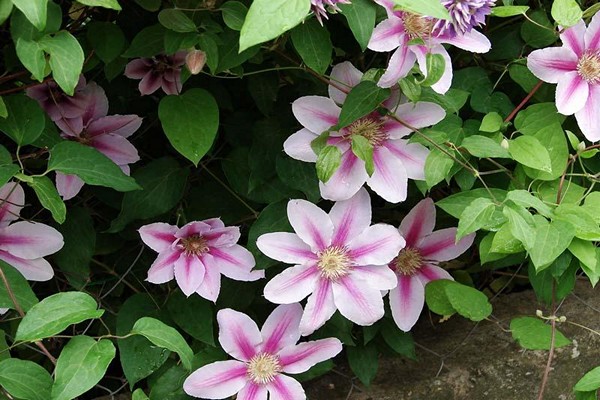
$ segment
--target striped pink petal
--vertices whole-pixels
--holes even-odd
[[[0,259],[4,261],[19,271],[27,280],[34,281],[48,281],[54,276],[54,272],[50,264],[44,258],[30,259],[24,259],[13,255],[5,251],[0,250]]]
[[[292,110],[295,117],[305,128],[318,135],[334,126],[338,123],[339,116],[341,109],[330,98],[318,96],[306,96],[295,100],[292,104]]]
[[[264,270],[251,270],[255,265],[255,260],[253,255],[248,250],[238,244],[225,248],[210,248],[209,253],[212,257],[212,262],[218,269],[221,273],[231,279],[241,281],[253,281],[264,278]]]
[[[188,395],[199,398],[208,399],[224,399],[232,396],[244,388],[247,382],[247,368],[245,364],[238,361],[231,360],[227,361],[221,361],[209,364],[195,371],[184,381],[183,388]]]
[[[328,87],[328,91],[330,98],[334,100],[339,105],[343,104],[350,89],[357,85],[360,81],[363,75],[351,62],[346,61],[333,66],[329,79],[333,82]],[[340,90],[341,87],[344,91]]]
[[[436,261],[448,261],[456,258],[470,248],[476,235],[471,234],[464,237],[457,243],[455,243],[457,228],[448,228],[433,232],[422,240],[418,246],[418,247],[423,258]]]
[[[386,88],[392,87],[398,83],[398,81],[406,76],[414,65],[416,61],[416,56],[412,50],[412,46],[402,45],[396,50],[395,50],[390,59],[386,71],[381,77],[378,83],[378,86]]]
[[[188,254],[181,252],[179,258],[174,265],[174,274],[178,285],[184,294],[189,297],[192,294],[197,291],[204,278],[205,272],[205,268],[198,256],[192,254]]]
[[[284,348],[279,354],[281,364],[283,368],[283,372],[294,374],[305,372],[315,365],[326,360],[333,358],[342,351],[342,343],[337,338],[328,338],[319,340],[306,342]]]
[[[213,256],[209,254],[203,254],[201,263],[204,265],[204,274],[202,282],[196,291],[200,296],[215,303],[220,292],[221,284],[221,274],[218,266],[215,262]]]
[[[425,180],[424,168],[426,160],[430,152],[427,148],[419,143],[410,143],[403,139],[393,140],[389,139],[383,144],[395,157],[401,160],[406,170],[407,176],[409,179],[418,180]]]
[[[20,212],[25,203],[25,196],[22,188],[18,183],[10,182],[3,185],[0,189],[0,228],[8,226],[10,222],[17,220],[19,217]]]
[[[397,229],[390,225],[384,224],[376,224],[366,229],[358,236],[348,243],[349,254],[355,264],[360,266],[371,265],[387,265],[399,252],[405,245],[405,241],[399,233]]]
[[[65,201],[71,199],[77,195],[84,185],[84,181],[78,177],[74,175],[67,175],[56,171],[56,187],[58,192]]]
[[[317,156],[311,147],[311,142],[318,137],[316,134],[305,128],[304,128],[293,134],[284,142],[283,147],[286,154],[295,159],[306,162],[316,162]]]
[[[567,115],[571,115],[581,110],[585,106],[588,99],[590,84],[581,77],[577,71],[572,71],[563,73],[562,77],[559,78],[556,90],[556,106],[558,111],[562,114]]]
[[[435,265],[429,264],[425,264],[418,270],[415,276],[422,284],[424,286],[428,283],[435,280],[445,279],[450,280],[455,280],[447,271],[442,268]]]
[[[446,113],[442,107],[434,103],[426,102],[418,102],[416,103],[405,103],[398,106],[395,113],[396,117],[410,126],[414,128],[422,128],[434,125],[444,119],[446,115]],[[388,132],[392,139],[398,139],[411,133],[413,130],[406,126],[392,120],[393,127],[390,125]]]
[[[182,254],[178,249],[167,249],[159,254],[149,270],[146,281],[157,284],[165,283],[172,280],[174,277],[174,270],[175,264]]]
[[[305,264],[311,261],[315,261],[317,257],[311,249],[309,245],[304,242],[297,234],[284,232],[275,232],[261,235],[257,240],[256,244],[260,251],[271,258],[289,264]]]
[[[263,325],[261,331],[261,335],[263,339],[263,343],[261,351],[271,354],[275,354],[285,347],[295,345],[300,338],[299,324],[303,313],[303,308],[297,303],[286,305],[280,305],[271,313]]]
[[[380,291],[369,286],[368,282],[358,278],[350,274],[332,283],[334,302],[341,314],[349,320],[361,326],[370,326],[384,316],[384,309],[382,295]]]
[[[343,153],[340,166],[332,176],[326,183],[319,182],[321,196],[326,199],[336,201],[347,200],[357,193],[366,181],[368,177],[364,162],[354,155],[350,149]]]
[[[376,192],[381,197],[387,201],[393,203],[397,203],[406,200],[408,185],[408,179],[406,170],[401,159],[398,158],[386,148],[382,146],[375,149],[373,155],[374,167],[374,172],[372,176],[366,179],[368,186]]]
[[[317,284],[312,295],[308,299],[300,324],[300,331],[303,336],[306,336],[311,334],[325,324],[325,322],[331,318],[335,312],[336,308],[333,297],[333,293],[331,281],[327,279],[320,279]]]
[[[165,223],[154,223],[148,225],[142,226],[138,231],[143,242],[152,249],[157,252],[161,252],[169,248],[176,239],[174,235],[179,230],[176,226]]]
[[[600,17],[598,13],[596,13],[590,22],[588,26],[584,36],[585,46],[586,50],[591,51],[595,51],[600,50]]]
[[[321,209],[312,203],[305,200],[297,199],[288,201],[287,211],[288,219],[294,230],[303,241],[310,246],[313,251],[319,251],[329,246],[334,228],[329,216]]]
[[[368,192],[362,187],[354,196],[347,200],[343,201],[339,201],[335,203],[329,213],[329,215],[334,226],[332,245],[342,246],[352,239],[357,236],[370,226],[371,222],[371,201]]]
[[[396,17],[391,17],[378,24],[374,29],[368,44],[368,49],[378,52],[388,52],[394,50],[404,42],[405,29],[401,19]]]
[[[579,126],[582,132],[587,139],[592,142],[596,142],[600,140],[600,85],[590,85],[590,90],[587,102],[583,109],[577,112],[575,116]]]
[[[264,385],[259,385],[254,383],[250,381],[244,386],[236,396],[236,400],[267,400],[268,394],[267,387]]]
[[[231,309],[222,309],[217,314],[217,319],[219,327],[219,342],[224,350],[233,357],[241,361],[248,361],[257,354],[258,349],[262,342],[262,337],[256,323],[245,314]]]
[[[269,400],[306,400],[306,395],[300,383],[294,379],[285,375],[280,374],[276,376],[274,380],[266,385],[270,396]]]
[[[562,76],[568,72],[576,71],[577,68],[578,58],[574,52],[568,48],[562,47],[552,47],[533,51],[527,58],[527,68],[537,77],[546,82],[553,83],[557,83]]]
[[[319,279],[318,268],[314,265],[298,265],[285,270],[271,279],[266,285],[264,289],[264,297],[271,302],[278,304],[292,304],[300,301],[313,292]]]
[[[403,331],[408,332],[414,325],[417,321],[423,308],[425,299],[424,287],[420,280],[412,276],[399,275],[398,280],[398,286],[389,292],[389,301],[393,319],[397,326]]]
[[[586,26],[583,20],[581,20],[577,24],[566,29],[561,33],[560,37],[564,47],[568,48],[574,52],[579,58],[584,54],[585,48],[585,42],[584,38],[586,30]]]
[[[20,258],[29,259],[34,259],[46,256],[57,252],[63,247],[64,243],[62,235],[55,229],[45,224],[21,221],[12,224],[0,230],[0,249]]]
[[[415,205],[402,221],[399,228],[400,232],[406,241],[406,245],[409,247],[417,247],[423,238],[431,233],[435,227],[436,213],[435,206],[432,199],[428,198],[425,198]]]
[[[380,266],[369,265],[365,266],[354,266],[351,273],[354,277],[363,281],[370,286],[379,290],[390,290],[397,286],[397,278],[395,273],[387,266]]]

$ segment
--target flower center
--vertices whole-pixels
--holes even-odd
[[[249,361],[248,366],[247,373],[250,379],[256,384],[266,384],[272,382],[276,376],[281,372],[282,368],[278,357],[267,353],[261,353],[256,355]]]
[[[595,84],[600,83],[600,52],[590,52],[583,55],[580,59],[577,66],[577,71],[580,76],[589,83]]]
[[[433,21],[426,17],[420,15],[407,12],[403,12],[402,19],[404,26],[405,30],[411,39],[419,38],[424,39],[429,37],[433,28]]]
[[[357,135],[365,137],[373,147],[379,147],[384,141],[388,139],[388,135],[383,128],[383,123],[380,118],[364,117],[354,122],[347,128],[349,137]]]
[[[423,265],[423,258],[419,250],[415,248],[407,247],[400,251],[397,257],[393,259],[389,266],[393,270],[398,274],[407,276],[411,276],[415,274]]]
[[[193,235],[186,238],[181,238],[181,244],[185,253],[189,255],[197,255],[208,252],[209,248],[205,239],[200,235]]]
[[[344,276],[349,272],[350,264],[350,259],[346,248],[339,246],[331,246],[317,253],[318,258],[317,267],[319,268],[321,276],[327,279],[336,280]]]

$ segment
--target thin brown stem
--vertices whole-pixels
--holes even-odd
[[[542,85],[543,81],[540,80],[532,89],[528,94],[514,110],[507,117],[504,121],[506,124],[506,122],[510,122],[516,115],[525,105],[531,98],[539,89]]]
[[[544,395],[548,380],[554,355],[555,349],[556,323],[556,318],[550,318],[551,328],[551,339],[549,353],[547,361],[541,383],[537,400],[544,400]],[[557,311],[555,295],[556,295],[556,285],[553,281],[552,296],[552,316],[556,316],[555,315]]]

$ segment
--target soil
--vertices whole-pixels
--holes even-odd
[[[309,400],[536,400],[543,373],[547,362],[548,352],[524,350],[515,343],[508,328],[511,319],[518,316],[534,316],[537,309],[545,310],[544,306],[537,301],[533,292],[528,291],[499,297],[493,301],[494,311],[490,320],[476,324],[459,317],[452,317],[447,322],[432,321],[426,312],[413,331],[417,346],[418,361],[387,357],[380,360],[378,374],[368,389],[356,380],[347,366],[339,365],[334,372],[305,385]],[[581,328],[563,322],[557,326],[573,343],[556,350],[544,400],[568,400],[575,399],[572,387],[589,370],[600,365],[600,336]],[[559,309],[558,316],[564,315],[569,320],[600,332],[600,293],[591,288],[588,282],[582,281],[577,284],[574,293],[567,297]]]

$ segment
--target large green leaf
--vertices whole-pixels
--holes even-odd
[[[117,0],[78,0],[79,3],[89,6],[96,7],[100,7],[112,9],[117,10],[121,10],[121,6],[119,4]]]
[[[460,216],[456,238],[457,241],[463,237],[484,227],[489,225],[496,207],[492,200],[485,198],[478,198],[471,202],[465,209]]]
[[[10,137],[16,143],[21,146],[33,143],[43,132],[45,125],[45,118],[44,113],[35,100],[29,98],[23,95],[11,95],[3,98],[8,115],[6,118],[0,118],[0,130]]]
[[[47,297],[37,304],[32,307],[21,321],[16,332],[15,341],[35,341],[55,335],[61,332],[69,326],[90,319],[99,318],[105,312],[102,310],[98,310],[96,301],[88,294],[81,292],[62,292]]]
[[[168,139],[176,150],[196,165],[211,147],[217,133],[219,122],[219,109],[213,96],[205,90],[196,88],[177,96],[173,95],[164,97],[159,104],[159,117],[164,131]]]
[[[267,41],[273,39],[296,26],[309,14],[311,4],[310,0],[254,0],[251,5],[241,30],[240,40],[239,42],[240,52],[250,47]]]
[[[17,55],[22,64],[27,68],[37,80],[41,82],[46,74],[46,67],[47,63],[43,47],[38,42],[21,38],[17,38],[15,47]]]
[[[53,77],[56,82],[68,95],[72,96],[75,88],[78,83],[80,75],[82,71],[84,59],[84,54],[80,44],[72,34],[66,31],[60,31],[51,36],[46,36],[40,40],[40,44],[44,50],[50,55],[49,63],[53,73]]]
[[[176,9],[163,9],[158,15],[158,19],[161,24],[165,27],[173,31],[183,33],[196,31],[196,25],[183,11]]]
[[[349,125],[360,118],[370,113],[376,109],[380,103],[389,97],[390,93],[389,89],[380,88],[375,82],[369,81],[363,81],[351,89],[346,98],[342,107],[337,127],[341,128]]]
[[[50,392],[52,384],[52,379],[47,370],[35,362],[13,358],[9,358],[0,362],[0,384],[6,391],[17,399],[36,400],[48,400],[50,397]]]
[[[86,336],[74,336],[66,345],[62,350],[57,362],[55,372],[55,381],[52,387],[52,396],[51,400],[71,400],[93,388],[103,377],[110,363],[115,358],[116,350],[111,340],[103,339],[97,341],[90,337]]]
[[[532,136],[522,136],[509,141],[509,146],[508,150],[510,154],[516,161],[525,166],[546,172],[552,172],[552,164],[548,151],[539,140]]]
[[[39,31],[43,31],[46,26],[47,16],[48,0],[10,0],[16,8],[18,8],[26,17]]]
[[[187,370],[191,370],[192,366],[193,351],[185,341],[185,340],[177,330],[156,319],[148,317],[143,317],[136,322],[132,329],[131,334],[140,335],[145,337],[157,346],[176,352],[180,356],[182,363]]]
[[[361,47],[362,50],[365,51],[371,37],[375,25],[377,8],[375,3],[369,0],[353,0],[351,4],[337,4],[342,11],[342,14],[346,17],[349,26],[355,38]]]
[[[378,352],[374,343],[371,343],[363,347],[353,346],[347,347],[346,351],[349,365],[354,373],[364,385],[369,386],[372,380],[376,375],[378,368]]]
[[[39,302],[35,294],[32,290],[27,281],[17,270],[8,264],[1,260],[0,261],[0,268],[4,273],[8,281],[12,291],[16,299],[20,306],[24,311],[28,311],[32,307]],[[14,309],[15,307],[11,298],[4,284],[0,284],[0,308]]]
[[[114,60],[123,52],[126,41],[125,37],[120,27],[116,24],[108,22],[98,22],[96,21],[91,23],[87,27],[87,38],[94,50],[96,55],[105,63],[109,63]]]
[[[153,161],[135,171],[133,175],[137,183],[141,186],[143,190],[129,192],[124,195],[119,215],[111,224],[109,232],[116,232],[122,230],[130,222],[137,219],[153,218],[170,210],[180,201],[186,188],[186,183],[190,168],[181,168],[173,158],[164,157]]]
[[[55,221],[61,224],[66,220],[66,208],[65,204],[58,193],[56,188],[52,181],[47,176],[33,176],[31,182],[28,182],[28,185],[33,188],[42,206],[46,209],[50,211]]]
[[[241,30],[246,16],[248,12],[248,8],[242,3],[238,1],[227,1],[221,5],[220,10],[221,8],[222,15],[224,22],[229,28],[237,31]]]
[[[441,19],[450,19],[450,16],[446,8],[441,4],[439,0],[421,0],[417,1],[411,0],[392,0],[400,8],[410,12],[420,14],[426,16],[433,17]]]
[[[586,392],[587,391],[597,391],[600,386],[600,367],[596,367],[585,374],[575,385],[574,390]],[[596,397],[594,393],[594,398]]]
[[[119,191],[128,191],[141,189],[134,179],[124,174],[120,168],[106,156],[95,149],[73,141],[63,141],[52,148],[50,152],[50,159],[48,163],[48,171],[58,171],[65,174],[76,175],[88,184],[109,187]]]
[[[194,338],[211,346],[214,346],[213,325],[214,312],[210,302],[198,296],[193,296],[188,298],[179,291],[172,295],[167,304],[167,308],[171,316],[177,325]]]
[[[563,253],[569,246],[573,238],[575,231],[573,227],[568,223],[559,220],[549,223],[540,217],[536,219],[535,239],[532,246],[529,250],[529,254],[537,272],[547,267]]]
[[[331,62],[332,56],[333,46],[331,42],[328,30],[314,19],[311,19],[293,29],[291,32],[292,43],[306,65],[320,74],[324,74]]]
[[[549,350],[551,341],[552,327],[539,319],[531,317],[520,317],[512,320],[510,324],[510,328],[513,337],[523,348],[533,350]],[[559,348],[567,345],[571,343],[560,331],[556,330],[555,335],[555,347]]]
[[[583,13],[580,6],[576,0],[554,0],[552,5],[551,12],[553,18],[561,27],[566,28],[575,25],[582,19]]]

